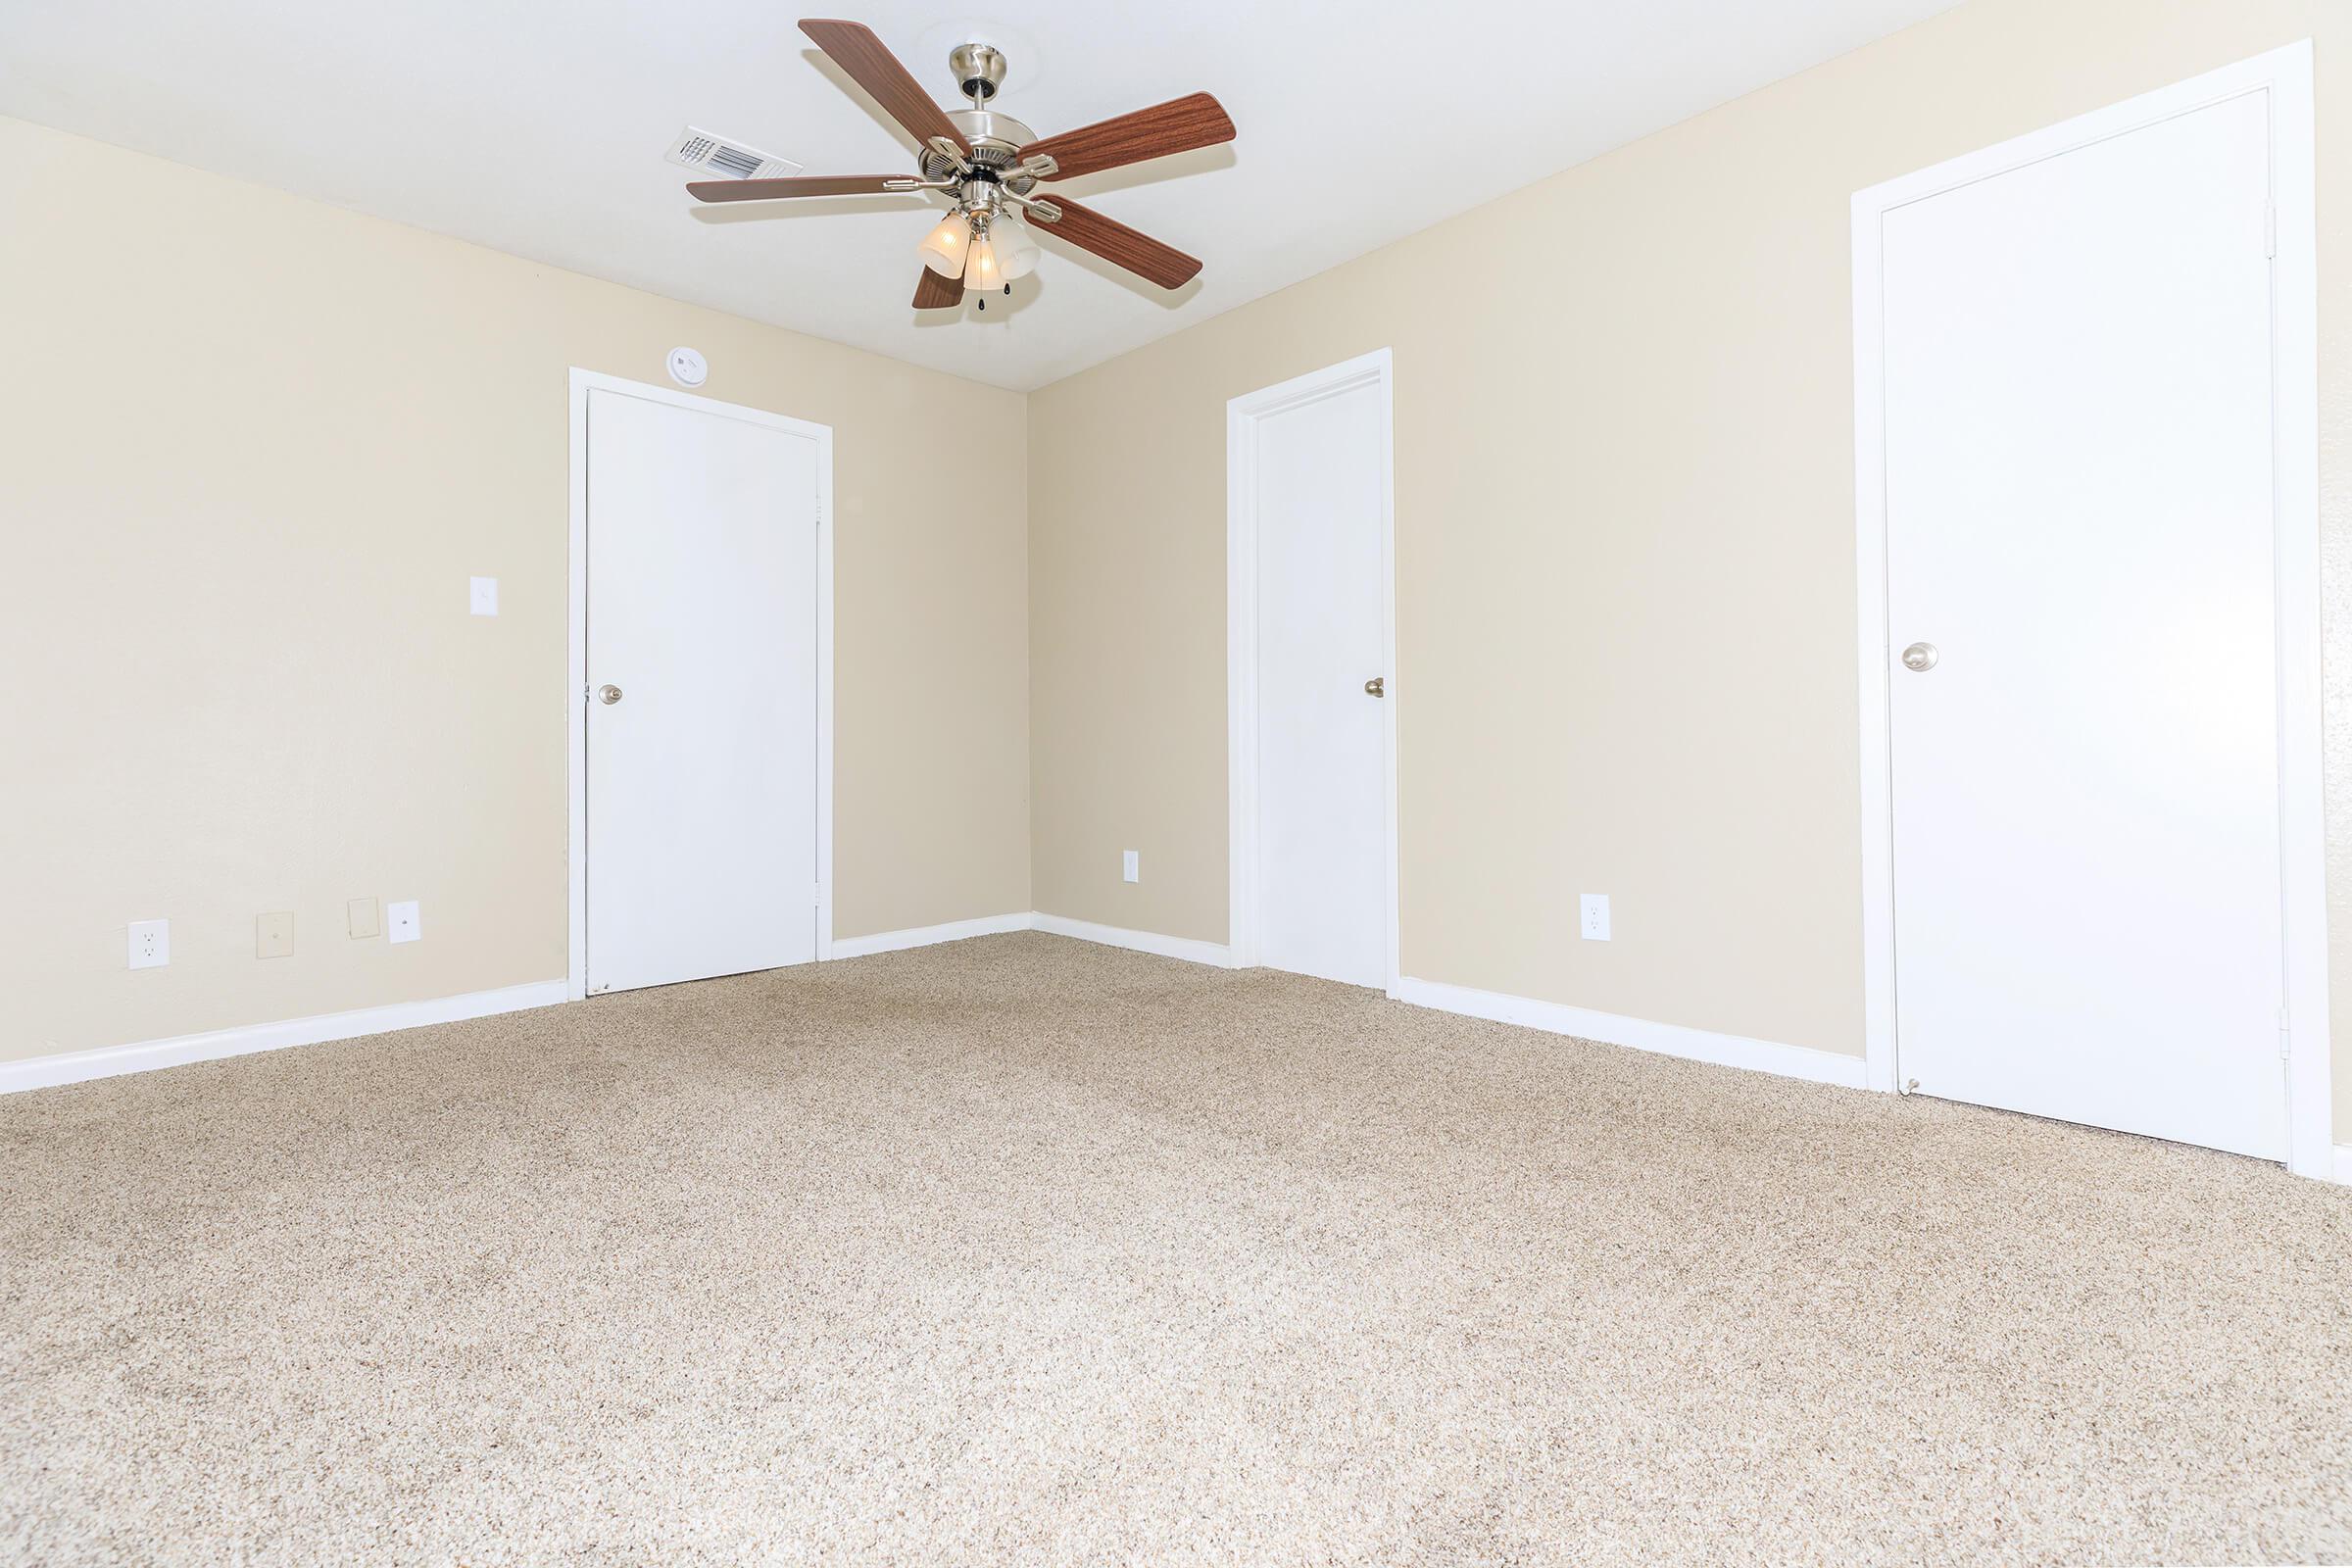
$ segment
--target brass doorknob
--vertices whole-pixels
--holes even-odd
[[[1366,694],[1375,698],[1385,697],[1385,677],[1377,676],[1366,681],[1364,687]]]

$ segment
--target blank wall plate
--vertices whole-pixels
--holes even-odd
[[[388,941],[394,945],[418,941],[421,934],[419,905],[416,900],[390,902],[385,907]]]
[[[499,586],[497,577],[474,576],[469,578],[469,611],[473,615],[494,616],[499,613]]]
[[[128,927],[127,948],[127,967],[134,969],[169,965],[170,960],[170,939],[168,918],[130,922]]]
[[[257,917],[256,938],[257,956],[261,958],[282,957],[292,955],[294,936],[294,916],[292,911],[265,912]]]
[[[372,938],[378,935],[380,930],[377,899],[371,897],[351,899],[347,904],[347,929],[349,937],[355,939]]]
[[[1140,851],[1126,849],[1123,853],[1123,881],[1130,883],[1140,883]]]
[[[1580,935],[1586,940],[1605,942],[1611,940],[1610,901],[1608,895],[1583,894],[1580,898]]]

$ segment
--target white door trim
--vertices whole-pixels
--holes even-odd
[[[816,647],[816,893],[815,960],[832,957],[833,890],[834,576],[833,433],[830,427],[757,409],[575,368],[569,369],[568,651],[564,696],[566,717],[568,940],[566,986],[570,1001],[586,997],[587,920],[586,704],[588,700],[587,638],[587,412],[590,391],[600,390],[754,423],[812,438],[816,442],[818,490]]]
[[[2290,1170],[2319,1178],[2332,1175],[2322,736],[2322,642],[2318,491],[2317,298],[2313,51],[2307,40],[1857,193],[1852,203],[1866,1060],[1870,1087],[1890,1092],[1898,1087],[1888,668],[1881,219],[1892,209],[2246,94],[2270,95],[2276,245],[2273,290],[2277,610],[2278,633],[2281,839]]]
[[[1226,950],[1234,967],[1255,966],[1260,937],[1258,833],[1258,523],[1255,430],[1264,417],[1369,384],[1377,386],[1380,405],[1383,663],[1385,668],[1386,990],[1394,998],[1399,985],[1397,731],[1398,678],[1396,655],[1394,499],[1394,378],[1392,351],[1379,350],[1228,401],[1229,929]]]

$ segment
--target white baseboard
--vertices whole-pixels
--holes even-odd
[[[1236,967],[1231,951],[1226,945],[1149,932],[1124,929],[1041,912],[1033,915],[1034,929],[1098,944],[1122,948],[1225,968]]]
[[[2352,1145],[2337,1145],[2333,1147],[2332,1179],[2339,1184],[2352,1186]]]
[[[0,1062],[0,1094],[32,1090],[291,1047],[336,1041],[555,1004],[566,1002],[566,981],[556,979],[457,996],[352,1010],[130,1044]]]
[[[379,1006],[0,1062],[0,1094],[39,1089],[297,1046],[330,1042],[561,1004],[570,1000],[567,980],[558,979],[453,997]],[[1230,968],[1231,955],[1223,946],[1022,911],[834,941],[830,957],[838,959],[1001,933],[1033,929]]]
[[[974,937],[1032,929],[1035,918],[1028,910],[847,938],[834,938],[830,948],[830,958],[841,959],[963,940]]]
[[[833,941],[830,956],[835,959],[920,947],[997,933],[1032,930],[1220,967],[1235,967],[1230,949],[1222,944],[1115,927],[1030,910]]]
[[[406,1003],[0,1063],[0,1094],[32,1090],[302,1045],[323,1043],[563,1004],[568,999],[566,981],[558,979],[420,1002]],[[1866,1088],[1864,1058],[1405,977],[1391,995],[1401,1003],[1661,1054],[1843,1087]],[[1235,967],[1225,945],[1112,927],[1043,913],[1021,912],[859,937],[833,944],[837,959],[1027,928],[1220,967]],[[2352,1145],[2336,1145],[2333,1153],[2333,1181],[2352,1187]]]
[[[1666,1054],[1809,1081],[1860,1089],[1865,1087],[1865,1062],[1863,1057],[1618,1015],[1543,1001],[1405,977],[1392,994],[1395,1000],[1421,1006]]]

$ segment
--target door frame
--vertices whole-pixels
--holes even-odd
[[[2269,94],[2273,187],[2274,544],[2279,678],[2278,712],[2285,1009],[2281,1021],[2288,1113],[2288,1168],[2304,1176],[2332,1177],[2332,1162],[2322,717],[2322,641],[2318,466],[2318,355],[2313,50],[2308,39],[1859,192],[1852,199],[1855,426],[1866,1062],[1870,1087],[1894,1092],[1899,1082],[1895,1002],[1895,936],[1885,449],[1882,218],[1895,208],[2248,94]]]
[[[586,998],[589,846],[587,840],[586,764],[588,682],[587,595],[588,406],[590,392],[602,391],[752,423],[813,439],[817,447],[816,612],[815,861],[818,890],[814,961],[823,962],[832,956],[833,886],[834,650],[833,433],[831,427],[783,415],[573,367],[568,370],[568,647],[564,695],[566,721],[568,931],[566,992],[573,1002]]]
[[[1261,934],[1259,838],[1259,717],[1257,431],[1266,417],[1369,385],[1377,389],[1379,405],[1382,618],[1384,671],[1385,991],[1395,998],[1399,984],[1397,733],[1399,697],[1396,630],[1394,377],[1392,350],[1383,348],[1227,401],[1228,514],[1228,573],[1229,952],[1237,968],[1258,964]]]

